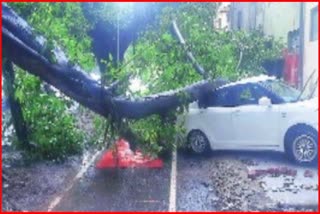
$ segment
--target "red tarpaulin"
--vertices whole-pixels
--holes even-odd
[[[144,155],[139,151],[137,151],[133,152],[130,148],[129,143],[123,139],[119,139],[115,144],[116,148],[110,149],[105,152],[102,156],[100,160],[96,163],[96,168],[100,169],[109,168],[113,168],[117,167],[122,168],[130,168],[134,167],[145,168],[162,168],[163,166],[163,161],[160,159],[153,159],[150,157]]]

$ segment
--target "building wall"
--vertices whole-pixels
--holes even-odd
[[[287,40],[288,32],[299,28],[299,3],[288,3],[284,2],[272,3],[254,3],[243,2],[239,3],[232,3],[231,12],[230,16],[232,17],[231,22],[231,29],[235,30],[239,30],[239,23],[240,21],[240,30],[249,30],[253,29],[262,28],[263,32],[267,35],[272,35],[276,38],[282,38],[286,42]],[[239,20],[239,15],[243,17]]]
[[[217,11],[217,15],[214,21],[213,25],[215,29],[224,30],[229,30],[229,16],[228,18],[230,7],[230,3],[226,2],[223,2],[220,6]]]
[[[234,30],[250,30],[249,27],[250,18],[249,17],[249,5],[252,3],[244,3],[246,2],[238,3],[235,2],[231,3],[231,9],[230,13],[231,21],[231,29]]]
[[[299,13],[300,3],[291,3],[284,2],[280,3],[265,3],[264,6],[264,13],[263,32],[267,35],[272,35],[276,38],[283,38],[284,41],[287,41],[288,32],[299,28]]]
[[[308,2],[310,3],[305,3],[305,14],[304,18],[305,22],[304,44],[303,75],[303,83],[306,84],[307,80],[314,70],[316,70],[315,74],[312,79],[308,85],[306,89],[310,91],[313,84],[314,86],[314,84],[318,78],[318,68],[319,62],[318,57],[319,59],[318,50],[318,39],[311,41],[310,37],[311,31],[311,13],[312,9],[318,6],[318,2]],[[315,95],[318,95],[318,91],[317,89]]]
[[[300,46],[299,32],[301,13],[301,3],[289,2],[280,2],[276,3],[271,2],[271,3],[231,3],[230,15],[231,19],[230,28],[233,30],[244,30],[248,31],[252,29],[256,29],[261,28],[266,35],[271,35],[278,39],[283,37],[283,41],[288,44],[289,51],[299,54],[301,53],[299,50]],[[304,36],[303,40],[304,46],[302,51],[303,56],[302,75],[302,87],[306,84],[308,79],[313,72],[316,71],[313,77],[309,82],[306,88],[306,93],[310,92],[314,85],[318,79],[318,39],[311,41],[310,37],[311,31],[311,11],[318,6],[318,2],[308,2],[303,4],[304,6],[304,15],[303,19],[304,29]],[[289,32],[291,32],[291,37],[290,42],[288,39]],[[319,94],[317,89],[315,95]],[[318,29],[316,29],[317,33]]]

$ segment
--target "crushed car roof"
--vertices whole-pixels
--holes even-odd
[[[250,83],[254,83],[270,80],[274,80],[277,78],[273,76],[262,75],[258,75],[260,76],[257,76],[246,78],[233,82],[226,84],[218,88],[219,89],[232,86],[244,84]]]

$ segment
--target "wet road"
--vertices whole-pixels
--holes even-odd
[[[213,188],[210,185],[210,173],[211,163],[208,157],[201,157],[191,156],[188,154],[180,152],[178,153],[177,180],[177,211],[212,211],[216,210],[212,202],[216,196],[213,192]]]
[[[98,170],[93,167],[90,167],[83,177],[75,184],[71,190],[64,195],[61,201],[54,209],[54,211],[121,211],[168,211],[168,206],[170,175],[170,162],[168,161],[163,169],[138,169]]]
[[[255,205],[265,200],[266,194],[278,200],[272,205],[268,205],[271,211],[279,209],[271,206],[280,203],[284,199],[293,199],[289,202],[295,207],[296,198],[302,197],[306,198],[306,194],[311,195],[311,199],[316,198],[305,206],[317,207],[317,198],[314,197],[318,192],[314,190],[299,190],[298,194],[294,193],[294,198],[290,192],[287,195],[274,193],[272,187],[275,183],[280,184],[287,178],[279,176],[275,178],[271,176],[267,176],[252,181],[248,177],[248,172],[255,168],[262,168],[280,166],[285,166],[297,170],[298,174],[296,182],[311,184],[318,189],[318,173],[317,166],[309,167],[299,167],[289,162],[283,154],[268,152],[235,152],[223,151],[219,152],[212,152],[209,156],[203,157],[199,157],[182,152],[178,152],[177,165],[176,190],[176,205],[175,210],[180,211],[210,211],[223,210],[222,204],[227,200],[238,200],[231,196],[234,190],[241,192],[239,197],[252,198],[246,209],[250,209],[250,203]],[[80,179],[76,181],[70,190],[61,194],[61,200],[53,209],[53,211],[168,211],[169,207],[171,170],[171,160],[169,157],[162,169],[137,169],[97,170],[92,164]],[[314,175],[312,178],[303,178],[303,174],[306,169],[311,170]],[[262,181],[270,186],[263,188],[259,186]],[[239,185],[245,187],[246,191],[238,190]],[[219,188],[222,188],[222,195],[217,194]],[[239,207],[233,207],[228,210],[239,210]],[[300,207],[304,207],[304,204],[299,204]],[[248,183],[246,187],[242,182]],[[267,204],[262,203],[261,208]],[[251,188],[257,188],[253,192]],[[282,189],[280,185],[278,189]]]
[[[177,210],[184,211],[211,211],[222,210],[226,207],[221,206],[225,201],[223,200],[240,199],[239,207],[235,206],[227,210],[316,210],[318,207],[318,168],[317,164],[309,166],[299,166],[289,161],[284,154],[275,152],[250,152],[228,151],[216,151],[204,157],[191,156],[185,153],[180,153],[178,158],[177,195]],[[270,169],[278,168],[279,169],[284,168],[296,171],[296,176],[269,174],[254,179],[248,179],[248,173],[253,170]],[[308,177],[304,176],[307,170],[312,176]],[[246,203],[248,204],[247,208],[240,209]],[[220,188],[223,194],[217,194]],[[228,195],[240,195],[232,198]],[[241,190],[237,193],[236,189]]]

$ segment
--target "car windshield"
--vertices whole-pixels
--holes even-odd
[[[260,83],[263,87],[270,91],[274,93],[278,96],[282,98],[286,102],[296,102],[299,97],[301,93],[300,91],[290,86],[279,80],[266,80],[268,81],[260,82]]]

